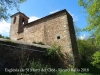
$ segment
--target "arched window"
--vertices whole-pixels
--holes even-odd
[[[15,16],[13,23],[14,25],[16,21],[16,17]]]

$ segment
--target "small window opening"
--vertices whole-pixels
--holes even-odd
[[[57,39],[60,39],[60,36],[57,36]]]
[[[13,23],[14,25],[16,21],[16,17],[15,16]]]
[[[22,25],[24,25],[25,24],[24,19],[23,17],[22,21]]]

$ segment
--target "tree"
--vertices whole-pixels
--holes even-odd
[[[0,34],[0,38],[4,38],[5,37]]]
[[[7,20],[9,15],[10,15],[8,12],[9,9],[11,9],[11,11],[14,7],[18,10],[20,4],[24,2],[25,1],[27,0],[0,0],[0,21],[3,19]]]
[[[78,0],[79,7],[80,6],[81,6],[86,10],[84,11],[88,14],[87,17],[87,23],[88,25],[82,30],[85,30],[93,33],[95,37],[94,39],[95,41],[95,46],[96,44],[99,48],[100,44],[100,38],[99,40],[100,36],[100,0]]]
[[[95,47],[92,41],[92,38],[88,38],[87,40],[83,40],[77,39],[77,42],[79,54],[82,60],[85,59],[88,61],[92,61],[92,56],[97,50],[96,45]]]
[[[92,57],[93,59],[93,60],[92,64],[98,68],[100,69],[100,51],[98,51],[94,53]]]

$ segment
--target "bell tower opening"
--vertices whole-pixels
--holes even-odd
[[[18,33],[24,32],[23,31],[24,29],[24,25],[28,23],[28,19],[30,18],[28,18],[23,14],[21,13],[19,16],[19,22],[18,29]]]
[[[17,23],[16,22],[16,15],[14,18],[13,24]]]
[[[25,23],[25,21],[23,17],[22,22],[22,27]]]

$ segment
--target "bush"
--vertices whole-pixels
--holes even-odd
[[[58,68],[62,66],[63,62],[62,63],[61,57],[63,57],[63,54],[61,52],[61,46],[58,46],[54,44],[55,45],[53,45],[49,48],[47,48],[46,53],[45,51],[44,57],[46,61],[46,63],[48,63],[52,66],[50,67],[57,68]],[[53,61],[53,62],[52,63],[52,61]]]
[[[47,49],[46,55],[49,56],[51,56],[53,59],[53,57],[58,55],[61,54],[60,49],[61,51],[61,46],[52,45],[51,47]]]

